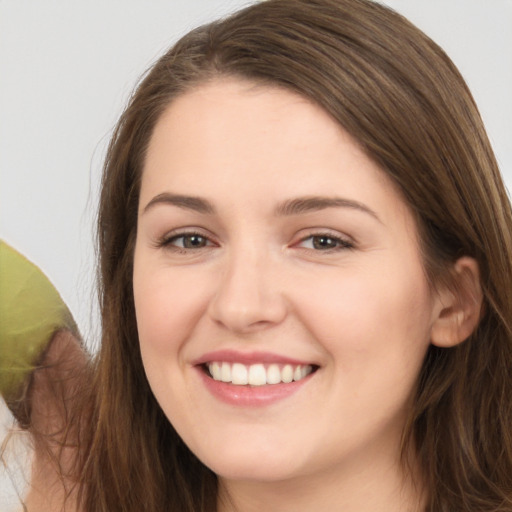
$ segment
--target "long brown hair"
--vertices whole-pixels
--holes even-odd
[[[429,494],[428,512],[512,511],[512,275],[512,216],[509,202],[475,103],[455,66],[437,45],[397,13],[369,0],[269,0],[249,7],[230,17],[199,28],[186,35],[153,66],[137,88],[112,137],[104,169],[98,225],[100,263],[99,274],[103,337],[96,368],[94,412],[82,475],[82,501],[86,511],[216,511],[217,477],[188,450],[160,409],[146,381],[138,345],[132,287],[132,269],[140,183],[146,149],[156,122],[174,97],[219,76],[232,76],[289,89],[313,100],[352,135],[398,186],[417,220],[427,272],[432,282],[446,277],[446,270],[461,254],[473,257],[479,263],[485,308],[475,334],[453,349],[430,347],[418,380],[416,398],[403,435],[403,448],[415,447]]]

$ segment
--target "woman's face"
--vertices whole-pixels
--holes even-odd
[[[190,449],[208,466],[225,479],[272,481],[316,474],[335,474],[395,463],[405,414],[430,338],[430,330],[440,307],[425,278],[413,217],[388,178],[323,110],[291,92],[228,79],[206,84],[176,99],[161,117],[150,142],[142,179],[134,269],[134,294],[142,357],[149,383],[161,407]]]

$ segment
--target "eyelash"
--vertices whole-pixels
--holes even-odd
[[[354,243],[344,238],[334,235],[330,233],[313,233],[303,238],[299,241],[299,245],[311,239],[313,247],[306,248],[304,249],[312,250],[316,252],[324,252],[328,253],[340,251],[354,248]],[[334,243],[336,245],[333,247],[326,247],[319,249],[314,247],[315,239],[323,239],[328,240]]]
[[[194,250],[201,249],[211,246],[215,246],[208,237],[201,233],[193,231],[188,232],[184,232],[175,234],[167,235],[158,241],[156,245],[160,248],[164,248],[180,253],[187,253]],[[183,239],[183,240],[192,238],[197,237],[203,239],[207,244],[199,247],[188,247],[175,245],[176,241]]]
[[[167,235],[161,239],[156,244],[158,248],[164,248],[180,254],[187,254],[193,251],[216,246],[216,244],[207,236],[202,233],[194,231],[185,232]],[[312,233],[302,239],[293,246],[310,251],[328,253],[333,253],[344,250],[354,249],[354,242],[327,232],[319,232],[317,233]],[[185,247],[186,239],[192,239],[194,236],[203,240],[205,244],[195,247]],[[315,246],[315,241],[322,243],[322,239],[332,246],[319,248]],[[300,246],[310,239],[312,247],[308,247]],[[182,238],[182,246],[176,245],[176,242]]]

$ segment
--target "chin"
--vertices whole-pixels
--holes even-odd
[[[224,447],[214,453],[208,450],[208,452],[194,451],[201,461],[221,478],[232,480],[247,480],[265,482],[280,481],[289,479],[304,473],[305,461],[301,461],[298,456],[297,450],[293,450],[293,454],[288,450],[274,448],[263,445],[265,449],[251,443],[246,443],[242,446],[232,445],[228,447]]]
[[[217,460],[208,465],[221,479],[237,481],[270,482],[275,482],[287,480],[299,476],[301,473],[297,467],[290,467],[289,462],[285,462],[265,459],[257,459],[253,458],[252,460]]]

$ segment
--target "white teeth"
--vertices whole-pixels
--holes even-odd
[[[265,368],[263,364],[256,364],[249,366],[249,371],[248,382],[250,385],[257,386],[266,385],[266,373]]]
[[[271,364],[268,368],[266,374],[266,378],[267,384],[277,384],[281,382],[281,373],[278,365],[276,364]]]
[[[220,364],[217,362],[215,362],[211,365],[210,370],[210,371],[212,375],[215,380],[220,380],[221,378],[221,373]]]
[[[242,385],[261,386],[269,384],[289,383],[303,379],[313,371],[312,365],[295,365],[287,364],[283,366],[276,364],[265,365],[260,363],[247,366],[241,363],[216,362],[208,363],[208,368],[211,376],[214,380],[237,385]]]
[[[285,383],[289,383],[293,381],[293,376],[294,372],[292,366],[290,365],[285,365],[282,371],[282,381]]]
[[[228,362],[223,362],[221,368],[221,378],[222,382],[231,382],[231,366]]]
[[[248,371],[245,365],[238,363],[234,363],[231,370],[231,375],[232,383],[238,385],[244,385],[248,384]],[[214,376],[215,381],[216,380]]]

